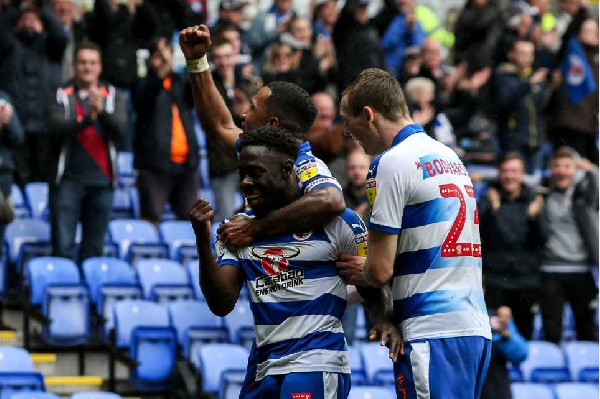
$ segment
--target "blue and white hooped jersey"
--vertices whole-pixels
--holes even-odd
[[[369,229],[377,230],[398,235],[398,245],[394,267],[392,287],[394,302],[395,319],[406,341],[421,339],[467,336],[480,336],[491,339],[490,325],[482,289],[482,268],[481,249],[475,193],[466,169],[454,151],[428,136],[420,125],[412,124],[401,130],[395,138],[391,148],[375,158],[371,165],[367,179],[367,195],[372,207]]]
[[[350,373],[350,363],[341,320],[346,308],[346,284],[337,273],[335,263],[343,252],[366,256],[367,246],[366,226],[355,212],[347,209],[344,213],[327,224],[323,228],[306,233],[285,235],[253,243],[247,247],[231,253],[220,241],[216,245],[219,266],[230,265],[240,268],[248,288],[255,325],[255,347],[252,351],[248,369],[254,379],[259,380],[268,375],[278,375],[299,372],[315,372]]]

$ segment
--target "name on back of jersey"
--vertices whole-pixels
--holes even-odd
[[[459,161],[449,161],[439,154],[433,153],[419,158],[419,162],[416,162],[417,169],[421,169],[423,173],[423,179],[425,179],[445,174],[468,176],[467,168]]]

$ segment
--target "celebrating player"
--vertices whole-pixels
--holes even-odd
[[[405,344],[405,353],[394,366],[398,398],[418,398],[471,399],[479,397],[489,362],[491,343],[491,331],[482,290],[481,249],[475,196],[471,181],[463,164],[451,149],[429,137],[420,126],[412,122],[399,82],[380,69],[367,69],[342,93],[341,112],[346,130],[360,141],[366,152],[377,156],[371,164],[367,180],[367,195],[372,207],[369,229],[369,251],[364,270],[364,280],[372,286],[383,286],[392,281],[395,321],[402,333]]]
[[[340,320],[346,308],[346,284],[338,274],[334,264],[341,253],[366,254],[366,226],[354,211],[346,210],[342,215],[308,231],[281,234],[266,240],[257,241],[233,251],[229,249],[220,240],[216,243],[218,262],[214,258],[210,244],[210,220],[215,215],[210,204],[200,198],[190,211],[200,257],[201,287],[210,308],[216,315],[225,316],[235,307],[244,279],[248,287],[255,324],[256,337],[241,398],[288,398],[292,397],[335,398],[347,398],[350,387],[350,366],[345,339]],[[284,130],[272,127],[263,127],[244,134],[239,146],[240,186],[256,219],[260,219],[279,209],[299,199],[294,166],[298,153],[297,141]],[[391,322],[391,300],[388,287],[381,289],[363,288],[358,291],[366,300],[367,309],[379,325],[384,337],[390,335],[390,351],[395,358],[400,347],[400,338]]]

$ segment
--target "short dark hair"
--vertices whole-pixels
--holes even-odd
[[[224,36],[220,34],[215,36],[214,40],[212,41],[211,50],[215,48],[220,47],[226,45],[232,45],[231,41]]]
[[[514,160],[519,160],[524,164],[525,162],[523,158],[520,153],[513,151],[503,153],[499,159],[498,158],[497,166],[500,167],[507,162]]]
[[[262,126],[247,133],[243,134],[239,147],[240,153],[245,147],[256,146],[265,147],[272,151],[284,154],[295,160],[298,155],[298,143],[291,133],[282,128],[271,126]]]
[[[78,43],[75,48],[73,52],[73,61],[74,63],[77,59],[78,55],[81,50],[92,50],[98,52],[101,60],[102,58],[102,52],[101,47],[97,44],[93,42],[89,41],[81,41],[83,42]]]
[[[149,47],[149,51],[150,55],[154,54],[158,49],[159,43],[163,40],[165,40],[168,47],[172,50],[173,50],[173,46],[171,42],[171,38],[167,36],[163,35],[158,35],[160,36],[156,36],[151,39]]]
[[[551,160],[553,161],[557,159],[568,158],[572,159],[572,160],[576,161],[577,155],[578,155],[574,149],[570,147],[566,146],[562,146],[562,147],[557,148],[553,154]]]
[[[239,32],[239,31],[236,25],[232,22],[228,20],[220,20],[216,26],[212,29],[212,35],[217,36],[221,35],[223,32],[234,31]]]
[[[362,71],[352,83],[343,91],[342,96],[347,96],[348,107],[353,117],[359,115],[362,110],[365,106],[371,107],[378,112],[386,119],[392,121],[397,121],[403,119],[409,119],[410,115],[404,93],[398,81],[388,73],[383,70],[375,68],[370,68]]]
[[[301,134],[303,138],[314,122],[317,114],[317,109],[308,93],[300,87],[292,83],[286,82],[276,81],[268,84],[267,87],[272,91],[265,103],[271,114],[279,119],[280,126],[296,136]]]

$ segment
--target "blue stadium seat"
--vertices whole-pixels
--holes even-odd
[[[218,392],[223,372],[228,371],[245,372],[249,354],[248,350],[243,347],[232,344],[207,344],[199,347],[195,356],[198,360],[199,369],[202,377],[202,388],[204,392],[213,393]]]
[[[555,388],[556,399],[598,399],[599,395],[598,384],[576,383],[562,383],[557,385],[553,388]],[[529,399],[533,397],[527,398]]]
[[[521,369],[523,373],[524,380],[528,382],[558,382],[569,381],[570,378],[563,353],[559,347],[553,343],[541,341],[531,341],[529,344],[529,353],[528,357],[521,365]]]
[[[161,259],[147,259],[136,262],[135,268],[143,293],[145,299],[163,303],[178,300],[193,299],[193,291],[185,269],[177,262],[171,260]]]
[[[571,381],[592,382],[598,383],[599,377],[599,346],[597,342],[571,342],[563,344],[563,347],[566,357],[571,377]]]
[[[12,399],[60,399],[60,397],[52,393],[45,392],[39,391],[19,391],[21,392],[11,394],[9,398]]]
[[[17,185],[13,184],[11,190],[10,198],[14,208],[16,218],[30,218],[31,214],[23,195],[22,191],[20,189]]]
[[[107,335],[113,326],[113,314],[112,309],[115,302],[128,299],[142,299],[142,294],[141,289],[135,280],[133,272],[128,263],[119,259],[98,257],[99,258],[90,258],[83,262],[83,274],[89,289],[90,298],[96,309],[97,313],[105,319],[104,326],[104,333]]]
[[[543,324],[542,319],[541,312],[538,311],[534,316],[533,336],[532,338],[537,341],[542,340],[543,336]]]
[[[139,195],[138,191],[136,187],[130,187],[129,192],[134,213],[134,218],[138,220],[141,216],[140,204],[139,199]]]
[[[229,331],[230,341],[234,343],[243,345],[249,348],[254,340],[254,319],[250,308],[250,304],[248,300],[239,299],[236,304],[235,307],[224,319],[225,324]]]
[[[518,383],[517,383],[511,383],[511,391],[513,399],[554,399],[554,396],[549,386],[545,384]]]
[[[161,223],[159,227],[159,234],[162,241],[168,245],[170,252],[170,258],[184,264],[190,259],[197,259],[198,257],[195,241],[195,237],[190,221],[167,221]]]
[[[135,180],[133,164],[133,154],[130,152],[119,152],[118,157],[118,182],[120,186],[128,187],[135,185]]]
[[[205,301],[179,301],[169,304],[169,312],[170,324],[174,327],[177,332],[179,345],[183,350],[184,357],[188,358],[197,345],[208,342],[227,342],[229,338],[227,330],[223,324],[223,320],[212,313]]]
[[[223,372],[221,376],[221,380],[219,390],[219,399],[238,399],[245,377],[246,372],[244,370],[240,369],[236,371],[232,370]]]
[[[574,317],[571,307],[568,303],[565,303],[563,310],[563,322],[562,341],[572,341],[576,340],[577,336]]]
[[[363,363],[360,352],[357,348],[353,347],[348,347],[349,354],[351,366],[351,380],[352,386],[366,385],[367,382]]]
[[[191,260],[186,263],[186,270],[188,274],[189,280],[195,295],[195,298],[199,300],[206,300],[201,290],[199,279],[199,260]]]
[[[30,219],[18,219],[9,224],[6,228],[5,233],[4,240],[8,249],[8,260],[17,265],[17,271],[21,272],[26,261],[37,256],[50,255],[51,251],[50,238],[50,226],[45,222],[40,220]]]
[[[10,347],[0,347],[0,399],[8,398],[15,393],[27,391],[45,391],[44,380],[42,374],[36,371],[30,356],[28,352],[22,348]]]
[[[128,189],[124,188],[116,188],[114,192],[113,199],[111,219],[126,219],[135,217],[134,211],[130,194]]]
[[[165,244],[160,242],[156,230],[152,224],[143,220],[124,219],[122,220],[114,220],[109,223],[109,231],[111,240],[119,245],[119,251],[120,257],[132,263],[136,258],[164,258],[168,257],[168,249]]]
[[[148,301],[135,300],[118,302],[114,306],[115,343],[118,348],[129,348],[131,358],[138,362],[138,366],[131,370],[130,379],[135,385],[144,389],[164,388],[168,386],[168,380],[176,361],[177,341],[175,330],[169,324],[167,310],[157,304]]]
[[[208,188],[201,188],[199,191],[199,198],[202,198],[209,202],[211,205],[216,206],[215,201],[214,193],[212,189]]]
[[[105,392],[78,392],[80,393],[75,393],[71,395],[70,399],[121,399],[121,396],[117,394],[113,393]]]
[[[350,392],[348,399],[396,399],[396,396],[391,389],[375,386],[364,386],[360,387],[353,387]]]
[[[362,304],[357,304],[357,314],[356,321],[355,340],[367,340],[367,336],[368,332],[366,330],[366,322],[364,308]]]
[[[389,351],[386,347],[381,347],[379,343],[365,343],[360,346],[360,353],[361,351],[366,376],[369,383],[375,385],[393,385],[394,381],[392,363],[389,357]]]
[[[27,265],[27,275],[30,286],[30,305],[42,305],[42,313],[51,320],[50,324],[44,328],[43,337],[46,341],[54,345],[67,346],[82,344],[88,340],[90,332],[89,299],[87,287],[82,284],[77,266],[71,260],[53,257],[41,257],[29,261]]]
[[[38,183],[30,183],[25,186],[25,193],[30,212],[33,218],[38,219],[46,219],[48,215],[48,207],[49,189],[47,183],[36,182]]]

